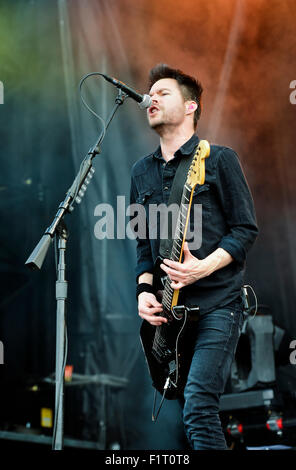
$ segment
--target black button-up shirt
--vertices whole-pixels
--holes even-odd
[[[191,211],[192,216],[195,203],[202,205],[202,231],[201,244],[199,248],[190,252],[199,259],[203,259],[220,247],[227,251],[233,258],[233,262],[209,275],[182,289],[182,301],[187,305],[200,306],[200,313],[209,312],[218,307],[223,307],[237,300],[241,292],[246,255],[256,238],[258,233],[253,200],[237,155],[231,148],[211,144],[210,156],[205,159],[206,171],[205,183],[197,189],[194,194]],[[131,203],[139,203],[144,205],[147,215],[146,223],[149,224],[148,212],[149,204],[168,204],[170,192],[177,167],[183,155],[190,155],[198,145],[199,139],[195,133],[175,154],[173,158],[166,163],[162,156],[160,147],[153,153],[140,159],[133,165],[131,177]],[[159,238],[147,238],[137,238],[137,256],[136,277],[145,272],[153,272],[154,264],[159,253]],[[193,216],[189,222],[193,225]]]

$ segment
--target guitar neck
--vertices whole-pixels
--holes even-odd
[[[184,242],[185,242],[191,207],[194,188],[192,188],[185,184],[182,195],[181,200],[176,226],[174,239],[171,252],[170,259],[174,261],[181,262],[182,258]],[[164,288],[163,295],[162,303],[165,308],[170,311],[177,303],[179,294],[179,290],[173,289],[170,284],[171,284],[171,280],[167,277]]]

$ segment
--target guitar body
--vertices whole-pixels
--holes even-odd
[[[186,312],[177,319],[169,312],[164,311],[161,315],[167,317],[169,323],[158,326],[153,326],[146,321],[143,321],[140,330],[140,337],[151,378],[153,387],[162,394],[165,389],[167,379],[170,378],[165,396],[168,399],[176,399],[182,396],[191,362],[193,351],[193,346],[195,325],[191,325],[192,318],[189,319]]]

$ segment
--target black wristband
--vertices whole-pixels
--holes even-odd
[[[138,297],[142,292],[146,292],[155,294],[155,290],[153,286],[151,284],[147,283],[139,283],[137,286],[136,291],[136,295],[137,299]]]

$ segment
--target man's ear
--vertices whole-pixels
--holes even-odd
[[[197,103],[194,101],[187,101],[186,104],[186,112],[187,114],[191,114],[191,113],[195,112],[198,107],[198,103]]]

